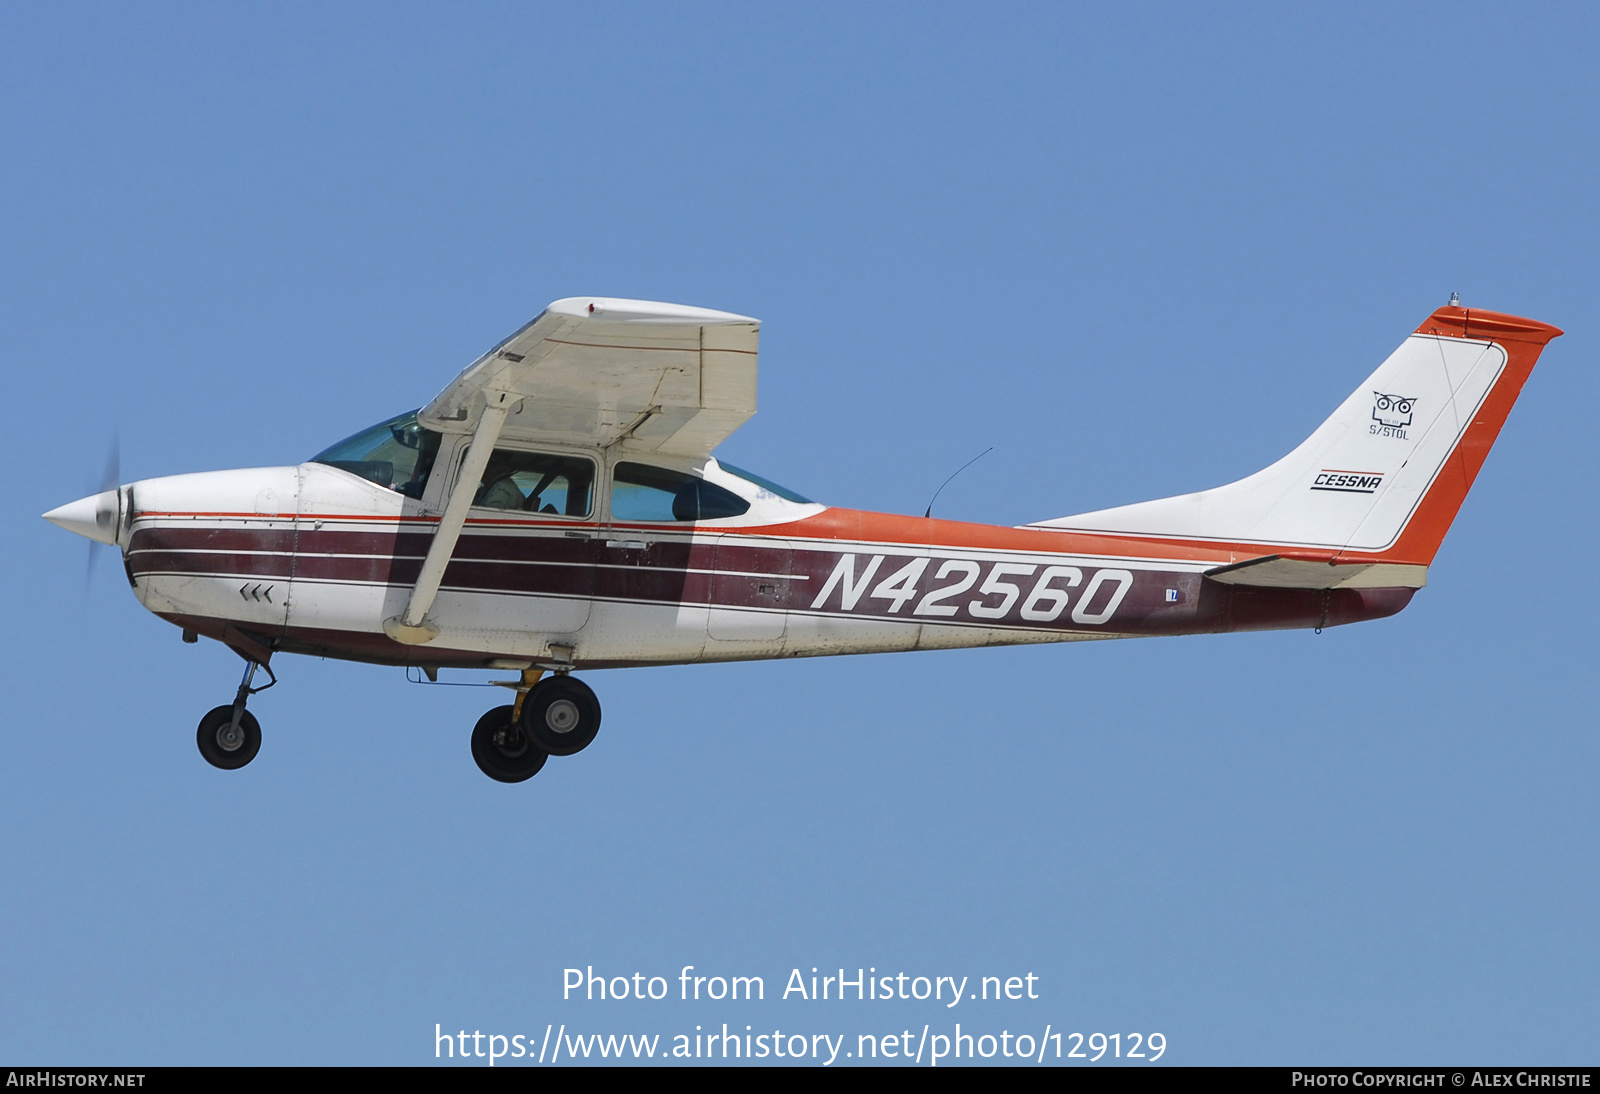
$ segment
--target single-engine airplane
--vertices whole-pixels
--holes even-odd
[[[1412,598],[1543,347],[1562,331],[1529,319],[1452,305],[1437,309],[1306,441],[1264,471],[1213,489],[1011,528],[830,508],[713,457],[714,448],[755,412],[759,321],[741,315],[664,303],[585,297],[560,300],[465,369],[424,408],[372,426],[296,466],[196,473],[136,481],[54,509],[45,519],[121,551],[134,594],[193,643],[201,634],[233,649],[247,664],[233,702],[207,712],[196,731],[200,753],[217,768],[239,769],[256,757],[262,734],[246,702],[275,654],[287,652],[398,666],[435,678],[442,667],[515,671],[516,702],[486,712],[470,735],[473,758],[491,779],[517,783],[594,740],[602,715],[593,691],[570,673],[599,668],[1340,625],[1397,614]]]

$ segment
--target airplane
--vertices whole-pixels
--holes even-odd
[[[1563,332],[1542,322],[1460,306],[1456,296],[1429,316],[1299,447],[1258,473],[1213,489],[1013,527],[827,507],[713,456],[715,447],[755,413],[759,321],[742,315],[665,303],[594,297],[562,298],[466,368],[422,409],[375,424],[295,466],[208,472],[140,480],[55,508],[44,519],[119,551],[138,600],[193,642],[203,635],[233,649],[246,663],[233,703],[211,709],[197,726],[198,751],[217,769],[241,769],[259,753],[262,731],[246,700],[275,683],[273,655],[294,653],[394,666],[435,681],[441,668],[516,672],[514,701],[484,713],[470,735],[474,761],[494,781],[518,783],[595,740],[602,712],[594,692],[572,673],[606,668],[1342,625],[1394,615],[1410,603],[1545,344]]]

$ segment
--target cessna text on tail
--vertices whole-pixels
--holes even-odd
[[[513,670],[517,702],[488,711],[471,734],[474,759],[491,778],[516,783],[595,739],[601,707],[574,671],[614,667],[1338,625],[1392,615],[1409,603],[1545,344],[1562,332],[1541,322],[1453,306],[1438,309],[1298,448],[1256,475],[1210,490],[1010,528],[829,508],[714,458],[713,449],[756,411],[758,321],[722,312],[638,300],[562,299],[466,369],[426,406],[358,433],[297,466],[211,472],[138,481],[55,509],[47,520],[122,551],[128,578],[143,605],[185,632],[226,643],[247,662],[235,700],[206,714],[196,734],[201,754],[219,768],[242,768],[259,750],[260,728],[245,704],[275,654],[288,652],[411,667],[432,677],[443,667]]]

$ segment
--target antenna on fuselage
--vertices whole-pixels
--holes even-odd
[[[944,488],[963,471],[994,449],[990,446],[959,468],[941,484],[930,501],[925,512],[925,518],[931,517],[931,509],[932,505]]]

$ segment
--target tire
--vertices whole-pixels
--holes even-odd
[[[524,732],[550,755],[567,756],[582,751],[594,740],[600,726],[601,712],[598,699],[587,685],[569,676],[553,676],[536,685],[524,701],[522,717]]]
[[[226,747],[222,737],[231,728],[233,713],[232,703],[214,708],[201,719],[197,731],[197,745],[203,758],[214,767],[225,770],[234,770],[244,767],[256,757],[261,744],[261,731],[257,718],[247,710],[242,712],[239,722],[241,741],[232,748]]]
[[[508,705],[491,709],[479,719],[472,733],[471,748],[473,757],[482,772],[496,781],[510,783],[525,781],[540,772],[549,754],[512,723],[513,707]]]

